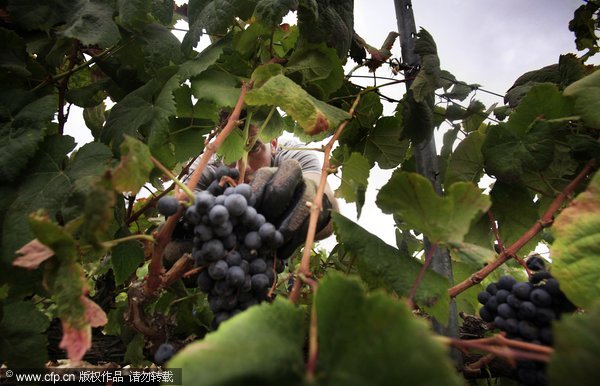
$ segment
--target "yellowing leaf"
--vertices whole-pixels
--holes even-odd
[[[16,266],[28,269],[34,269],[38,268],[41,263],[49,258],[54,255],[54,252],[47,246],[42,243],[36,238],[25,245],[16,252],[22,256],[17,257],[13,262],[13,265]]]

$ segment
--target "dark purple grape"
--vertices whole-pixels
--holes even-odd
[[[498,289],[496,283],[491,283],[486,287],[486,291],[490,293],[491,295],[495,295]]]
[[[211,240],[213,237],[213,232],[211,228],[204,224],[200,223],[194,228],[194,233],[201,241],[205,242]]]
[[[269,284],[269,280],[268,276],[263,273],[258,274],[254,275],[251,277],[252,285],[252,289],[256,291],[264,291],[262,290],[268,289],[267,288]]]
[[[214,283],[213,279],[209,275],[207,270],[204,270],[199,273],[197,280],[198,287],[204,292],[208,292],[210,291],[214,284]]]
[[[513,294],[512,294],[508,296],[506,302],[508,304],[515,309],[519,309],[521,306],[522,301],[519,299]]]
[[[209,192],[216,197],[216,196],[220,196],[223,192],[224,188],[219,185],[219,181],[218,180],[214,180],[209,186],[207,189],[208,193]]]
[[[221,258],[225,255],[225,250],[221,241],[217,239],[213,239],[204,243],[202,247],[203,254],[211,261],[215,261]]]
[[[499,304],[501,303],[505,303],[507,299],[507,298],[510,294],[511,293],[507,290],[505,289],[502,289],[498,290],[495,296]]]
[[[264,259],[260,258],[257,258],[250,263],[249,271],[251,275],[257,274],[260,273],[264,273],[267,269],[267,264]]]
[[[536,288],[531,292],[530,297],[531,302],[538,306],[543,307],[547,307],[551,305],[552,303],[552,298],[550,294],[544,290],[540,288]]]
[[[498,302],[495,296],[491,296],[486,303],[486,308],[492,312],[496,312],[498,307]]]
[[[228,196],[234,193],[235,191],[234,187],[230,187],[232,186],[228,187],[224,190],[223,194],[224,196]]]
[[[522,300],[529,300],[529,295],[533,287],[530,283],[526,282],[519,282],[514,285],[512,289],[512,293],[518,298]]]
[[[250,228],[254,228],[256,225],[256,217],[258,213],[257,213],[256,209],[250,206],[249,205],[241,216],[241,221],[242,223]]]
[[[268,243],[275,237],[276,227],[272,224],[268,222],[264,224],[259,228],[258,232],[262,240]]]
[[[225,237],[232,233],[233,231],[233,226],[231,222],[230,221],[226,221],[226,222],[213,228],[215,236],[220,237]]]
[[[229,319],[230,315],[228,312],[218,312],[220,313],[216,313],[213,321],[214,325],[215,328],[228,319]]]
[[[283,235],[278,231],[276,231],[273,238],[270,243],[269,245],[273,248],[275,249],[278,248],[283,245],[284,241]]]
[[[231,250],[237,247],[237,239],[235,235],[236,234],[231,233],[227,235],[221,238],[222,244],[223,242],[223,247],[227,250]]]
[[[191,206],[189,207],[188,207],[185,213],[185,217],[188,222],[194,224],[199,224],[201,221],[202,216],[198,213],[195,206]]]
[[[216,180],[219,181],[222,177],[227,176],[229,176],[230,170],[230,169],[232,169],[225,165],[220,165],[217,169],[215,173],[216,177]]]
[[[226,275],[228,270],[228,266],[226,262],[223,260],[219,260],[209,266],[208,271],[211,278],[215,280],[219,280],[224,279]]]
[[[552,344],[553,346],[553,333],[551,327],[544,327],[539,330],[539,337],[542,343],[542,344],[551,346]]]
[[[517,319],[511,318],[505,320],[505,330],[507,333],[516,334],[518,333],[518,325],[519,321]]]
[[[214,206],[215,205],[224,205],[224,204],[226,197],[225,195],[220,195],[215,198]]]
[[[260,248],[262,244],[261,238],[260,237],[258,233],[259,232],[254,232],[251,232],[247,233],[244,239],[244,243],[247,248],[256,250]]]
[[[531,302],[527,301],[523,301],[520,308],[519,309],[518,314],[521,319],[529,319],[534,318],[537,312],[537,307]]]
[[[516,313],[514,309],[509,305],[505,303],[501,303],[503,304],[498,305],[497,311],[498,315],[505,319],[516,318]]]
[[[172,344],[168,343],[162,343],[158,348],[154,355],[154,359],[155,363],[160,365],[165,363],[166,362],[174,355],[175,351],[174,347]]]
[[[519,334],[524,338],[528,340],[534,340],[538,339],[539,335],[539,330],[532,322],[525,320],[521,320],[518,326],[519,330]]]
[[[248,274],[249,272],[249,262],[245,260],[242,260],[241,264],[240,262],[240,266],[245,273]]]
[[[550,278],[546,280],[545,284],[541,286],[541,287],[551,295],[554,296],[558,296],[561,292],[558,280],[554,278]]]
[[[504,331],[506,327],[506,323],[505,319],[500,316],[496,316],[494,319],[494,323],[495,327],[499,329]]]
[[[240,216],[245,213],[247,206],[248,208],[247,202],[245,197],[240,194],[234,193],[226,197],[224,205],[229,211],[232,216]]]
[[[223,224],[227,221],[229,220],[229,213],[226,207],[222,205],[214,205],[209,212],[209,216],[210,220],[213,225],[219,225]]]
[[[487,304],[486,303],[492,295],[489,292],[485,291],[478,293],[478,294],[477,298],[479,303],[483,305]]]
[[[537,255],[533,255],[527,259],[526,264],[529,269],[533,271],[541,271],[545,269],[545,261],[541,256]]]
[[[235,290],[235,288],[229,285],[229,283],[225,280],[220,280],[215,282],[213,292],[214,290],[214,293],[220,296],[225,296],[233,294]],[[214,311],[212,307],[210,308]]]
[[[225,259],[227,263],[230,267],[236,266],[240,266],[242,259],[241,255],[237,251],[233,250],[226,255]]]
[[[238,287],[242,286],[244,284],[245,276],[243,269],[238,266],[232,266],[234,267],[230,267],[227,273],[227,277],[226,278],[228,283],[233,286]]]
[[[479,311],[479,314],[483,321],[488,322],[488,323],[494,321],[494,317],[491,311],[484,306],[485,307],[481,307]]]
[[[513,286],[517,283],[517,281],[514,277],[507,275],[505,275],[500,278],[497,285],[499,289],[503,289],[509,291],[511,291]]]
[[[253,192],[252,187],[248,184],[244,183],[236,186],[235,191],[235,193],[240,194],[246,198],[246,199],[248,203],[253,195]]]
[[[550,273],[546,271],[538,271],[540,272],[535,272],[530,278],[530,283],[534,284],[534,285],[552,277]]]
[[[215,197],[208,192],[203,191],[195,195],[195,203],[198,213],[203,214],[207,213],[212,206],[214,205],[215,201]]]
[[[244,282],[241,288],[242,293],[243,292],[247,292],[251,291],[252,287],[251,277],[249,274],[245,274]]]
[[[170,216],[174,215],[177,211],[179,207],[179,203],[177,199],[172,196],[163,196],[158,200],[157,205],[157,209],[159,213],[165,216]]]
[[[537,310],[535,317],[535,320],[539,325],[544,326],[549,325],[553,322],[552,321],[556,320],[556,315],[554,311],[552,309],[543,307],[538,307]]]

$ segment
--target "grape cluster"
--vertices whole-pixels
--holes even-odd
[[[223,176],[236,177],[236,169],[220,168],[216,174],[216,178],[205,191],[201,191],[196,194],[194,204],[188,207],[185,214],[185,219],[189,227],[193,227],[193,246],[192,255],[196,266],[202,268],[197,279],[198,287],[208,295],[209,305],[215,317],[214,322],[215,327],[225,320],[255,304],[268,299],[268,293],[276,278],[276,272],[282,272],[285,267],[285,261],[276,258],[276,249],[282,245],[284,240],[282,234],[258,212],[254,206],[256,200],[251,186],[247,184],[227,187],[218,183]]]
[[[533,273],[528,282],[519,282],[511,276],[503,276],[496,282],[489,284],[484,292],[478,293],[478,300],[483,306],[479,312],[482,319],[487,322],[494,323],[495,327],[505,332],[508,338],[549,346],[553,345],[553,335],[551,327],[553,321],[559,319],[562,313],[573,312],[576,308],[566,297],[559,287],[559,283],[545,268],[544,260],[540,257],[535,255],[527,260],[527,266]],[[531,361],[518,361],[515,373],[516,378],[524,385],[547,385],[545,369],[545,364]]]

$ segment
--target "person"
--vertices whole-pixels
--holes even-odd
[[[281,232],[284,238],[284,245],[278,249],[278,255],[288,257],[304,242],[307,234],[310,213],[309,204],[314,199],[321,177],[321,163],[314,151],[298,149],[304,145],[296,140],[274,138],[264,143],[258,136],[258,127],[249,124],[248,142],[253,144],[249,151],[245,167],[244,182],[251,184],[257,198],[256,209]],[[317,226],[316,240],[321,240],[333,234],[330,212],[339,210],[337,201],[328,183],[325,188],[322,208]],[[206,190],[214,179],[217,171],[224,164],[216,158],[204,170],[201,180],[196,188],[198,190]],[[243,167],[241,159],[227,166],[241,170]],[[190,169],[194,170],[199,161],[197,159]]]

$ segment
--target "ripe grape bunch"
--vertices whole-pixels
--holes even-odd
[[[493,323],[495,327],[505,332],[508,338],[533,343],[552,346],[553,342],[552,321],[560,319],[562,313],[573,312],[576,308],[566,297],[559,287],[558,281],[546,270],[544,261],[541,257],[534,255],[527,260],[527,266],[533,273],[528,282],[519,282],[511,276],[503,276],[496,282],[489,284],[484,292],[478,293],[478,300],[483,306],[479,312],[482,319],[487,322]],[[519,361],[515,370],[515,376],[523,385],[548,385],[544,363],[531,361]]]
[[[254,206],[256,200],[251,186],[247,184],[226,187],[223,181],[232,181],[239,177],[238,170],[222,167],[216,171],[216,177],[206,190],[195,193],[195,202],[187,208],[184,218],[186,228],[193,229],[193,244],[192,255],[196,266],[201,268],[197,281],[199,289],[208,294],[209,305],[214,315],[214,327],[231,317],[253,305],[269,299],[268,293],[276,278],[276,273],[282,272],[285,266],[285,261],[276,258],[276,249],[283,244],[283,237],[273,224],[267,222],[262,214],[258,213]],[[178,211],[176,207],[168,212],[172,214]],[[164,214],[160,209],[162,204],[158,201],[159,211]]]

